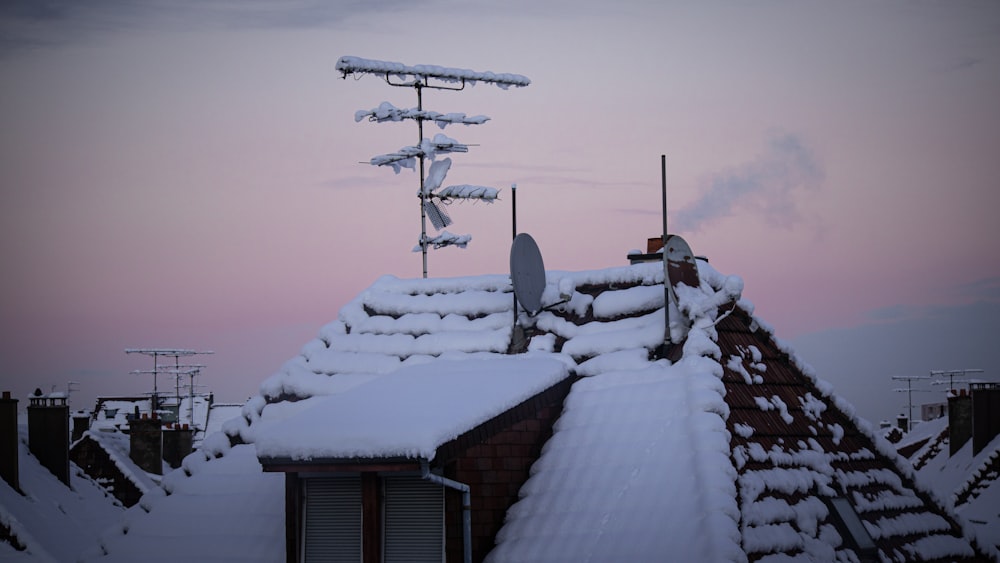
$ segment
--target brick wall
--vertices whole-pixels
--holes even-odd
[[[91,438],[86,436],[76,443],[70,451],[70,459],[88,475],[113,495],[126,507],[130,507],[136,504],[142,495],[137,486],[122,473],[106,451]]]
[[[445,467],[445,476],[469,485],[471,495],[472,561],[481,561],[493,547],[495,537],[503,523],[507,509],[517,500],[519,489],[528,478],[530,466],[540,456],[541,448],[552,433],[552,426],[561,411],[564,395],[535,411],[533,416],[515,423],[482,442],[471,447]],[[462,561],[462,517],[461,494],[449,489],[446,494],[446,536],[448,561]]]

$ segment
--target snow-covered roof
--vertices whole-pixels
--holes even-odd
[[[82,435],[81,440],[87,439],[91,440],[107,453],[111,461],[122,475],[134,484],[139,491],[144,494],[156,488],[157,484],[151,476],[135,464],[130,457],[130,436],[121,432],[113,431],[89,430]],[[75,442],[71,448],[76,446]]]
[[[19,484],[22,494],[14,490],[5,480],[0,480],[0,536],[11,535],[10,541],[0,540],[0,560],[13,562],[26,561],[74,561],[79,553],[93,545],[100,532],[122,516],[123,508],[117,500],[87,476],[74,463],[70,463],[70,488],[64,484],[28,452],[27,443],[27,427],[22,427],[19,433],[18,454]]]
[[[164,476],[163,487],[144,496],[137,505],[127,511],[121,522],[106,529],[97,545],[83,554],[82,561],[119,562],[175,563],[179,561],[266,563],[284,560],[284,481],[282,475],[263,473],[257,461],[255,449],[249,445],[230,446],[222,433],[208,438],[202,449],[186,457],[182,467]]]
[[[181,397],[160,393],[160,418],[175,412],[176,420],[171,417],[171,421],[181,424],[188,424],[193,431],[193,446],[197,449],[208,434],[209,417],[214,401],[212,394],[200,393],[187,395],[182,393]],[[127,431],[129,427],[129,417],[135,414],[137,408],[140,414],[151,414],[152,404],[150,397],[99,397],[91,416],[91,428],[98,430],[114,430]]]
[[[394,458],[433,459],[438,447],[565,379],[570,374],[565,363],[552,359],[521,355],[434,362],[408,366],[363,385],[320,399],[292,419],[282,421],[256,437],[258,457],[302,461],[323,459]],[[381,413],[392,413],[373,416],[372,405],[378,405]]]
[[[677,345],[667,361],[654,356],[664,337],[663,267],[655,263],[583,272],[547,272],[542,304],[554,306],[530,318],[521,313],[515,334],[512,287],[508,275],[408,280],[385,276],[361,293],[294,358],[261,384],[260,394],[208,441],[212,446],[185,459],[183,472],[165,477],[171,496],[148,499],[149,519],[163,502],[180,503],[186,495],[217,493],[200,473],[237,453],[243,461],[228,460],[225,466],[262,480],[258,458],[429,457],[442,442],[570,372],[583,378],[573,383],[562,414],[500,532],[492,561],[621,559],[668,552],[695,560],[736,560],[810,556],[817,560],[858,559],[850,538],[832,515],[831,498],[845,498],[855,507],[862,526],[885,559],[899,561],[925,558],[974,559],[977,555],[955,518],[915,484],[903,460],[780,343],[741,297],[743,282],[699,261],[700,287],[677,286],[677,307],[671,306],[671,338]],[[447,401],[450,385],[469,401]],[[447,402],[448,413],[421,414],[420,404],[437,411]],[[366,407],[380,414],[357,425]],[[139,542],[141,537],[132,526],[125,542]],[[123,539],[107,538],[109,553]]]
[[[916,472],[917,481],[931,490],[960,516],[964,518],[982,545],[991,547],[994,558],[1000,559],[1000,513],[997,509],[1000,504],[1000,436],[996,437],[973,456],[973,440],[969,440],[951,456],[948,417],[920,424],[897,445],[902,451],[908,444],[921,445],[909,457]]]

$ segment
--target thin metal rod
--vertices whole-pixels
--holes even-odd
[[[666,156],[661,154],[662,209],[662,221],[663,225],[662,238],[662,255],[664,279],[664,300],[665,322],[664,347],[664,355],[665,357],[671,344],[670,325],[670,314],[669,310],[670,300],[670,283],[668,269],[666,244],[668,235],[667,206],[666,171]]]
[[[512,196],[512,240],[516,239],[517,233],[516,199],[517,184],[513,183],[511,186]],[[517,307],[517,296],[512,292],[513,305],[512,309],[513,313],[513,320],[516,328],[518,314]],[[510,273],[513,276],[513,272]],[[513,284],[513,277],[512,281]]]
[[[421,216],[421,234],[420,243],[422,255],[422,277],[426,279],[428,275],[427,245],[426,212],[425,202],[428,200],[424,190],[425,180],[425,161],[426,155],[421,154],[419,169],[420,179],[419,192]],[[422,84],[418,81],[414,84],[417,94],[417,108],[418,112],[422,112]],[[422,144],[423,138],[423,119],[417,119],[418,127],[418,147]]]
[[[511,185],[512,195],[512,239],[517,237],[517,226],[516,203],[516,196],[517,184],[515,183]]]

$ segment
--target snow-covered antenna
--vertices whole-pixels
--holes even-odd
[[[198,351],[190,349],[148,348],[130,348],[125,350],[125,354],[140,354],[153,357],[154,366],[152,370],[134,370],[129,373],[136,374],[153,374],[152,410],[158,410],[158,399],[157,376],[162,371],[158,362],[158,357],[175,357],[175,366],[181,356],[203,355],[214,354],[214,351]]]
[[[424,139],[423,121],[432,121],[443,129],[450,124],[479,125],[490,119],[486,115],[469,117],[461,113],[444,114],[423,110],[422,89],[427,88],[445,90],[463,90],[467,84],[473,85],[479,82],[495,85],[505,90],[511,86],[524,87],[530,84],[529,78],[515,74],[484,72],[430,65],[409,66],[400,63],[345,56],[338,60],[336,68],[344,76],[370,74],[382,77],[390,86],[415,88],[417,96],[417,107],[412,109],[399,109],[386,102],[371,110],[360,110],[355,113],[356,122],[366,118],[375,122],[414,120],[418,123],[418,145],[401,148],[398,152],[372,157],[370,164],[378,166],[390,166],[398,173],[402,167],[413,168],[415,160],[419,158],[420,183],[418,192],[421,212],[421,236],[414,251],[421,250],[423,278],[427,277],[427,250],[430,245],[436,248],[451,246],[465,247],[472,238],[468,235],[457,235],[444,231],[433,237],[428,237],[426,224],[429,217],[434,228],[439,231],[452,223],[451,218],[438,204],[456,200],[480,200],[489,203],[497,199],[498,189],[483,186],[461,185],[439,189],[451,164],[449,157],[435,162],[437,154],[468,152],[468,146],[439,133],[432,139]],[[425,176],[425,163],[428,158],[434,161]]]
[[[913,424],[912,410],[913,406],[912,399],[912,392],[929,392],[929,390],[923,389],[912,389],[912,381],[927,380],[932,378],[929,376],[891,376],[891,380],[903,381],[907,381],[907,387],[893,389],[894,392],[907,392],[908,412],[907,431],[912,430]]]

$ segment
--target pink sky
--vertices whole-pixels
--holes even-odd
[[[505,91],[482,84],[462,92],[426,92],[425,109],[488,115],[493,120],[477,127],[451,126],[443,132],[475,147],[454,157],[447,181],[502,187],[500,203],[451,206],[452,232],[474,235],[468,250],[433,250],[428,261],[432,277],[505,272],[510,238],[510,183],[518,183],[518,229],[534,234],[550,269],[594,269],[625,264],[625,253],[660,233],[660,154],[667,154],[671,215],[692,247],[721,271],[744,277],[747,297],[782,339],[871,324],[881,313],[997,300],[1000,116],[1000,7],[990,2],[772,3],[526,2],[374,2],[350,9],[301,1],[282,11],[251,2],[238,10],[208,1],[167,11],[154,3],[106,1],[82,7],[57,1],[46,14],[0,8],[0,69],[5,81],[0,93],[0,256],[0,386],[23,398],[31,389],[80,383],[75,407],[89,407],[97,394],[148,392],[152,382],[127,373],[152,364],[122,351],[131,347],[185,347],[214,350],[201,380],[223,400],[243,401],[359,292],[383,273],[418,278],[421,255],[409,252],[420,233],[415,174],[358,164],[416,141],[414,124],[354,123],[353,112],[389,101],[399,107],[415,106],[414,93],[371,78],[342,80],[333,68],[340,55],[527,75],[532,86]],[[716,192],[716,205],[698,206]]]

